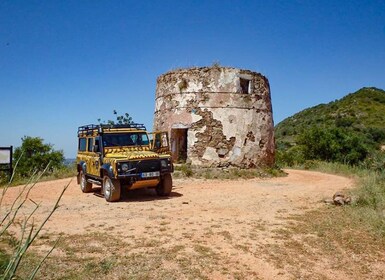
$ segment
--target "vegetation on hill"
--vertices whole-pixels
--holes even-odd
[[[326,104],[322,104],[302,111],[284,120],[276,126],[276,157],[279,167],[292,166],[353,176],[357,178],[358,185],[356,189],[351,192],[354,198],[352,207],[348,208],[346,219],[352,224],[367,225],[373,229],[376,234],[385,237],[385,151],[380,148],[385,146],[385,91],[377,88],[363,88],[340,99]]]
[[[327,104],[322,104],[302,111],[284,120],[277,125],[275,132],[277,148],[277,160],[288,165],[292,165],[298,163],[302,163],[306,160],[321,160],[325,161],[345,163],[353,165],[361,164],[368,165],[373,165],[373,159],[377,159],[380,148],[385,142],[385,91],[377,88],[363,88],[355,92],[350,94],[339,100],[334,101]],[[378,167],[382,167],[383,160]]]

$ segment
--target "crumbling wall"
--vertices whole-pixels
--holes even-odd
[[[248,168],[264,165],[270,165],[274,163],[274,132],[269,84],[267,79],[259,73],[234,68],[220,67],[203,67],[197,68],[183,69],[172,71],[160,76],[157,81],[154,123],[154,130],[166,130],[170,132],[174,128],[188,128],[187,136],[187,160],[195,165],[214,166],[226,166],[231,165]]]

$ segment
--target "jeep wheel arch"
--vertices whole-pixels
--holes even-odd
[[[114,178],[114,175],[110,167],[112,166],[109,164],[104,164],[101,166],[100,173],[100,178],[104,178],[104,176],[107,176],[111,178]]]

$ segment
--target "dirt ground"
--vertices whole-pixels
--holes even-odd
[[[277,239],[277,234],[289,224],[289,216],[328,206],[321,201],[325,198],[331,198],[336,191],[343,191],[353,187],[353,179],[316,172],[293,170],[285,170],[289,176],[269,179],[231,180],[175,179],[172,195],[167,198],[158,198],[153,190],[136,190],[123,197],[122,201],[115,203],[108,203],[96,193],[101,189],[95,188],[95,193],[83,194],[76,182],[76,178],[59,180],[39,183],[34,187],[29,196],[32,201],[28,201],[23,211],[28,214],[37,202],[41,207],[35,215],[35,221],[39,222],[48,214],[64,186],[70,184],[61,201],[60,206],[45,226],[42,234],[54,236],[61,234],[68,237],[72,236],[93,235],[113,237],[125,243],[125,248],[130,248],[130,252],[142,253],[154,247],[152,252],[174,248],[183,248],[173,257],[160,257],[161,266],[164,271],[174,271],[175,279],[207,278],[212,279],[291,279],[299,277],[318,279],[348,279],[352,277],[343,273],[336,275],[329,260],[318,261],[311,267],[297,266],[303,273],[297,274],[273,261],[268,249],[278,247],[284,241]],[[4,199],[3,204],[11,204],[21,187],[11,188]],[[191,264],[200,274],[186,273],[182,264],[181,256]],[[156,240],[155,245],[141,246],[134,246],[139,240],[143,242]],[[126,277],[111,273],[107,278],[126,279]],[[147,274],[142,279],[161,276],[154,274]],[[199,262],[199,251],[202,259],[207,259],[206,264]],[[60,247],[55,254],[60,255]],[[116,250],[123,250],[120,245]],[[102,250],[102,255],[108,253]],[[297,256],[287,256],[292,259]]]

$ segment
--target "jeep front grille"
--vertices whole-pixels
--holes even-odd
[[[142,160],[137,162],[136,163],[137,173],[147,172],[160,171],[160,161],[158,160]]]
[[[160,171],[160,167],[161,167],[159,159],[154,159],[150,160],[146,160],[132,161],[126,163],[128,163],[130,172],[124,172],[120,170],[119,174],[138,174],[144,172],[149,172]],[[120,163],[121,166],[124,163]]]

